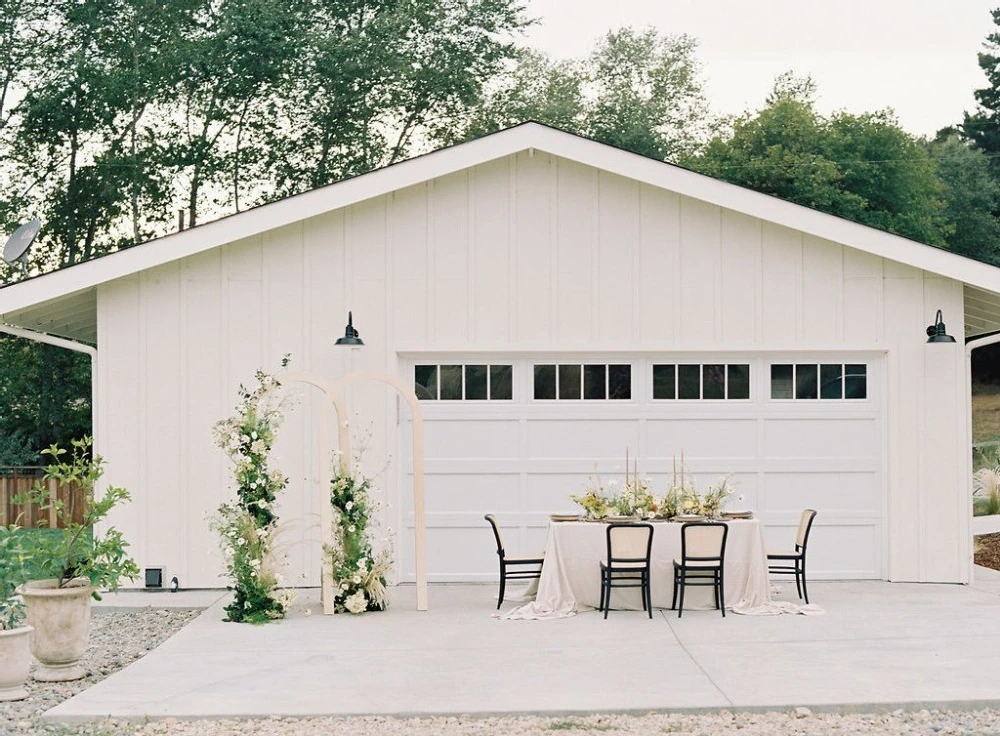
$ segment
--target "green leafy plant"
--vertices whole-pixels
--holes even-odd
[[[278,528],[274,505],[277,495],[286,487],[288,480],[279,470],[270,467],[270,453],[283,417],[277,394],[281,384],[272,376],[258,369],[256,373],[257,388],[250,390],[241,385],[239,389],[240,401],[234,416],[217,422],[214,427],[215,441],[234,462],[237,502],[222,504],[212,522],[212,527],[219,535],[226,562],[226,572],[232,583],[229,587],[235,598],[226,608],[226,621],[256,623],[283,618],[291,601],[291,592],[280,592],[281,579],[277,550]]]
[[[27,493],[15,498],[15,502],[37,504],[44,515],[40,527],[46,527],[51,515],[57,522],[52,532],[35,536],[26,548],[25,562],[30,579],[55,578],[60,588],[66,587],[74,578],[88,577],[93,587],[95,599],[100,600],[99,590],[116,591],[124,579],[136,579],[139,573],[138,567],[126,552],[129,545],[120,531],[112,527],[99,534],[94,527],[104,520],[116,506],[131,499],[126,488],[108,486],[99,497],[96,493],[96,484],[104,473],[104,463],[101,457],[92,453],[92,438],[88,436],[71,442],[72,450],[68,451],[55,444],[41,452],[54,460],[47,467],[42,480],[36,483]],[[56,489],[58,485],[79,487],[82,491],[82,521],[75,520],[74,508],[68,506],[57,496]]]
[[[334,512],[333,544],[325,550],[330,557],[335,591],[335,608],[337,612],[347,611],[355,614],[367,611],[384,610],[388,604],[386,577],[392,562],[388,546],[378,553],[374,552],[370,527],[370,515],[374,508],[370,493],[371,480],[360,474],[355,475],[345,474],[341,464],[337,462],[337,469],[331,482],[330,502]]]
[[[992,458],[992,462],[976,471],[973,476],[973,509],[975,515],[993,515],[1000,514],[1000,451],[997,451]]]
[[[24,539],[16,525],[0,527],[0,630],[11,630],[24,625],[24,607],[23,600],[17,589],[26,579]]]

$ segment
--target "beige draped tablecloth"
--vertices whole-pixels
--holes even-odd
[[[560,618],[599,607],[600,598],[600,562],[607,557],[606,523],[580,521],[576,522],[551,522],[541,577],[529,586],[526,595],[535,599],[500,616],[509,619],[531,619]],[[765,547],[760,522],[756,519],[728,521],[729,531],[727,540],[724,570],[724,586],[726,607],[740,613],[782,613],[771,603]],[[652,523],[654,528],[651,555],[651,595],[654,608],[669,608],[672,600],[673,582],[673,559],[681,557],[681,523],[657,521]],[[614,609],[642,610],[641,597],[638,588],[614,588],[610,605]],[[715,607],[711,586],[690,586],[685,593],[685,609]]]

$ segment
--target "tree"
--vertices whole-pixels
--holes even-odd
[[[0,335],[0,363],[3,367],[0,386],[0,465],[13,465],[37,462],[41,450],[53,444],[69,444],[72,440],[91,433],[90,362],[87,355],[6,335]]]
[[[710,118],[700,84],[695,42],[691,37],[660,34],[654,30],[638,31],[626,27],[602,37],[591,54],[583,59],[554,62],[539,53],[525,52],[519,58],[519,63],[485,101],[477,115],[457,135],[461,138],[474,137],[528,120],[534,120],[660,160],[673,159],[696,150],[708,133]]]
[[[978,62],[987,78],[988,86],[974,91],[974,96],[978,104],[978,109],[972,113],[966,112],[959,129],[963,138],[971,142],[980,150],[993,157],[991,161],[995,176],[1000,177],[1000,161],[997,157],[1000,152],[1000,8],[991,11],[993,24],[998,27],[988,34],[983,45],[986,50],[978,53]]]
[[[954,229],[945,212],[944,187],[936,172],[936,164],[923,144],[902,130],[889,110],[855,115],[840,111],[827,119],[816,112],[811,96],[815,89],[810,81],[797,82],[787,74],[779,79],[766,107],[755,114],[748,113],[733,121],[731,134],[712,138],[702,155],[688,160],[688,164],[703,173],[929,244],[945,246]]]
[[[956,133],[939,137],[928,146],[937,164],[937,172],[944,186],[945,215],[954,225],[954,230],[947,240],[948,248],[956,253],[1000,266],[1000,221],[993,213],[1000,209],[1000,185],[994,177],[989,158],[980,150],[961,140]]]
[[[520,0],[375,0],[312,0],[306,21],[310,30],[300,51],[303,68],[292,83],[276,127],[289,135],[270,138],[267,143],[280,195],[320,186],[401,160],[432,142],[454,139],[453,132],[482,101],[484,87],[516,53],[513,40],[527,24]]]

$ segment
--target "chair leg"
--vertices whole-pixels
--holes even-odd
[[[682,617],[686,584],[686,576],[683,569],[681,573],[680,584],[680,598],[678,612],[678,618]]]
[[[605,621],[608,616],[610,606],[611,586],[610,573],[605,573],[604,579],[602,579],[602,602],[604,617]]]
[[[804,565],[804,561],[801,566],[801,570],[802,588],[804,601],[808,606],[809,602],[806,581],[806,573]]]
[[[799,567],[797,559],[794,563],[794,571],[797,593],[798,597],[801,599],[802,597],[801,580]]]
[[[673,579],[673,593],[671,606],[671,610],[675,610],[677,604],[678,582],[678,574],[675,569]]]
[[[505,566],[501,564],[500,577],[500,582],[497,609],[500,609],[505,596],[506,573]]]

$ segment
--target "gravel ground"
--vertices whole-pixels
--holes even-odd
[[[996,570],[1000,571],[1000,533],[994,533],[975,537],[976,543],[975,560],[975,564],[984,566]]]
[[[143,725],[110,721],[84,725],[64,726],[39,723],[40,714],[139,658],[194,618],[199,612],[152,610],[122,612],[94,609],[90,645],[83,661],[88,670],[88,678],[72,683],[29,683],[30,697],[24,701],[0,704],[0,736],[249,736],[393,736],[401,734],[421,736],[549,736],[606,732],[641,735],[678,734],[689,736],[839,736],[884,736],[923,735],[1000,736],[1000,710],[903,711],[881,714],[846,714],[812,713],[804,708],[772,713],[719,713],[688,715],[673,714],[564,716],[560,717],[509,716],[485,718],[469,717],[392,718],[388,717],[178,721],[169,719]]]

